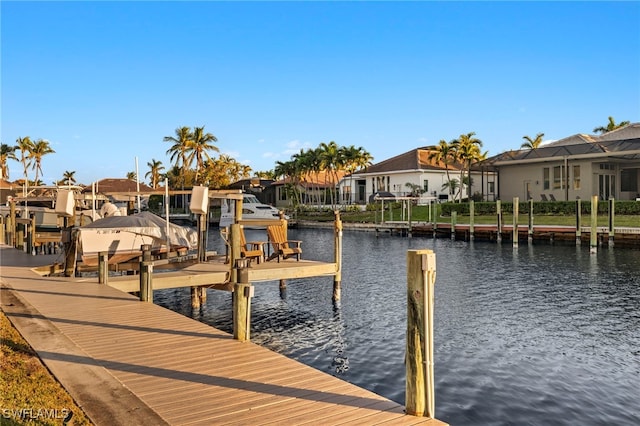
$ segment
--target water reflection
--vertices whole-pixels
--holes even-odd
[[[363,233],[345,232],[343,246],[344,262],[341,304],[332,304],[332,277],[288,281],[287,290],[281,290],[278,282],[257,283],[252,308],[252,341],[403,403],[404,399],[404,358],[406,315],[406,250],[427,248],[435,251],[437,258],[436,304],[435,320],[436,416],[455,425],[518,424],[638,424],[640,420],[637,385],[640,372],[640,251],[602,248],[590,255],[588,247],[522,243],[516,250],[509,244],[453,241],[446,239],[389,237]],[[209,290],[207,303],[197,312],[191,312],[188,289],[158,291],[155,301],[231,333],[231,294]],[[331,230],[290,230],[292,238],[303,240],[304,257],[328,261],[334,256]],[[210,246],[216,246],[216,235],[210,235]],[[250,239],[260,239],[258,230]]]

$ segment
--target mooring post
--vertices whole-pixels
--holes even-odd
[[[335,217],[334,224],[334,261],[336,265],[336,272],[334,276],[333,295],[332,299],[335,303],[341,299],[341,281],[342,259],[342,245],[343,227],[339,210],[335,210],[334,213]]]
[[[497,221],[497,241],[499,244],[502,240],[502,215],[501,204],[501,200],[496,200]]]
[[[433,321],[434,317],[434,292],[436,272],[436,260],[435,253],[430,250],[408,250],[407,255],[407,320],[406,363],[406,414],[435,418],[434,369]]]
[[[239,259],[237,263],[237,271],[238,282],[234,284],[233,301],[233,338],[240,341],[250,341],[250,315],[251,299],[254,294],[254,288],[249,282],[248,260],[244,259]]]
[[[108,252],[98,252],[98,284],[108,284]]]
[[[241,255],[240,232],[242,232],[240,224],[234,223],[229,226],[229,240],[230,244],[229,255],[230,262],[229,264],[231,269],[230,274],[230,282],[238,282],[236,265],[237,261],[241,259]]]
[[[608,233],[609,233],[608,244],[609,248],[614,246],[614,240],[615,228],[614,224],[615,212],[615,200],[612,196],[609,199],[609,210]]]
[[[528,242],[530,245],[533,241],[533,215],[534,203],[532,198],[531,198],[527,201],[529,201],[529,206],[528,227]]]
[[[451,240],[455,240],[456,236],[457,213],[455,210],[451,212]]]
[[[6,233],[6,229],[5,224],[6,226],[5,217],[0,214],[0,244],[5,244]]]
[[[597,249],[598,239],[597,230],[598,196],[594,195],[591,199],[591,220],[590,243],[590,253],[594,254],[597,253]]]
[[[140,300],[144,302],[153,302],[153,293],[152,280],[153,262],[151,256],[151,245],[147,244],[141,245],[142,256],[140,264]]]
[[[35,255],[35,234],[36,236],[35,229],[35,213],[31,212],[29,215],[29,221],[26,225],[26,252],[29,254]]]
[[[575,215],[576,213],[576,246],[580,246],[581,244],[581,228],[582,224],[581,215],[581,199],[578,197],[576,200]]]
[[[474,201],[470,199],[469,206],[470,223],[469,228],[469,237],[470,241],[474,241],[474,216],[475,210]]]
[[[513,218],[512,239],[513,247],[518,247],[518,241],[519,237],[518,232],[519,210],[519,197],[513,197]]]
[[[15,248],[17,247],[16,236],[16,204],[15,200],[11,200],[10,205],[10,211],[8,220],[7,225],[7,240],[8,244]]]

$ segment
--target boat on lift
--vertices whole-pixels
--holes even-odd
[[[280,220],[280,211],[275,207],[262,203],[254,194],[243,193],[242,210],[242,220],[272,220],[275,222]],[[224,228],[229,226],[234,223],[235,211],[235,203],[226,199],[222,201],[219,227]],[[247,228],[266,228],[263,226],[244,226]],[[283,217],[288,220],[288,215]]]

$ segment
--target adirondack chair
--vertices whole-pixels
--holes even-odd
[[[255,241],[251,241],[247,242],[246,239],[243,228],[240,226],[240,238],[241,248],[240,246],[241,254],[241,258],[256,259],[258,264],[264,261],[264,247],[265,242]]]
[[[240,256],[243,258],[256,259],[258,264],[259,263],[263,262],[265,258],[264,247],[265,242],[255,241],[251,241],[247,242],[246,239],[243,228],[240,226]],[[230,244],[228,227],[227,229],[226,227],[221,229],[220,233],[226,244],[226,255],[227,261],[224,263],[228,263],[229,251]]]
[[[548,199],[545,194],[541,194],[541,200],[544,201],[548,201]]]
[[[279,263],[281,258],[286,259],[294,255],[299,262],[302,251],[301,246],[302,241],[298,240],[286,240],[284,228],[280,225],[269,225],[267,228],[268,237],[274,252],[269,256],[267,260],[277,259]]]
[[[550,194],[549,197],[550,201],[556,201],[556,199],[554,195],[552,194]]]

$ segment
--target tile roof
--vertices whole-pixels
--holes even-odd
[[[429,159],[429,155],[434,151],[434,147],[421,147],[404,153],[368,167],[365,171],[360,173],[381,173],[394,171],[413,170],[445,170],[446,166],[443,162],[439,162]],[[449,170],[459,170],[461,165],[449,164]]]

